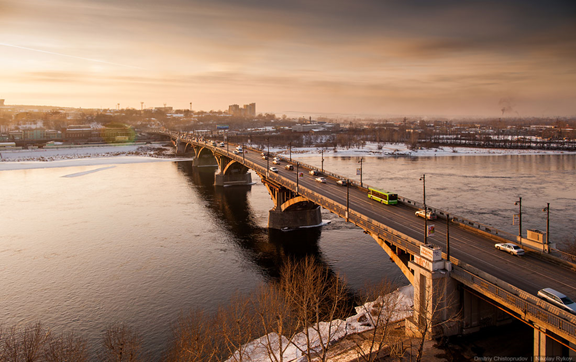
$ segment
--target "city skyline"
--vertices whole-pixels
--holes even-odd
[[[7,104],[25,104],[91,108],[141,108],[141,102],[151,106],[165,103],[187,110],[191,101],[195,110],[220,110],[230,104],[258,103],[259,112],[303,112],[470,116],[568,116],[576,114],[576,47],[576,3],[560,1],[395,2],[363,0],[352,4],[344,1],[282,2],[251,0],[238,4],[228,0],[219,0],[206,3],[194,0],[170,0],[161,4],[149,0],[117,3],[103,0],[16,1],[0,0],[0,88]]]

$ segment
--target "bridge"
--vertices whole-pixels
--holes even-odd
[[[189,135],[175,132],[165,132],[180,153],[194,151],[194,167],[216,167],[215,186],[251,185],[250,169],[257,174],[270,193],[274,206],[269,215],[268,228],[288,229],[321,224],[320,206],[361,228],[375,240],[397,265],[414,287],[414,316],[406,321],[406,332],[431,338],[438,336],[472,333],[484,327],[504,324],[515,318],[534,328],[534,357],[541,361],[545,357],[562,356],[576,358],[576,316],[536,296],[539,289],[550,287],[563,292],[570,297],[576,297],[576,265],[549,254],[552,245],[534,243],[527,239],[512,236],[481,224],[429,207],[437,213],[435,237],[427,239],[433,244],[424,244],[424,220],[414,216],[415,209],[423,208],[422,203],[399,196],[399,204],[394,206],[383,205],[367,198],[367,186],[331,172],[282,157],[276,173],[271,171],[272,161],[261,156],[260,150],[248,149],[235,153],[235,145],[227,144],[222,147]],[[527,253],[522,257],[517,257],[495,250],[494,243],[511,241],[522,244]],[[308,172],[315,170],[327,179],[327,183],[320,183]],[[347,180],[347,186],[338,185],[337,180]],[[293,170],[285,169],[285,165],[293,165]]]

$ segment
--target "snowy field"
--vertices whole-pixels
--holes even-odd
[[[173,148],[164,148],[161,144],[152,144],[148,145],[132,145],[50,149],[20,150],[0,150],[0,171],[11,170],[79,166],[92,165],[106,165],[115,164],[188,160],[190,158],[175,158]],[[428,157],[480,155],[519,155],[576,154],[576,152],[533,150],[493,149],[454,147],[443,147],[427,149],[409,150],[405,144],[382,144],[380,148],[377,143],[367,143],[363,148],[340,149],[324,148],[324,156],[349,157]],[[321,149],[316,147],[292,148],[292,157],[320,155]],[[284,155],[288,155],[289,151],[287,148],[271,148],[270,151]]]

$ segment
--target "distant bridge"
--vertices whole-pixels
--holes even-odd
[[[286,229],[321,224],[320,206],[359,227],[372,236],[398,266],[414,287],[415,315],[406,322],[407,331],[417,334],[425,330],[429,337],[474,332],[485,326],[502,324],[512,317],[522,320],[534,329],[534,357],[567,356],[576,357],[576,316],[537,297],[537,290],[547,287],[562,291],[569,296],[576,297],[576,265],[565,261],[549,254],[551,245],[540,244],[517,238],[475,222],[432,208],[438,214],[435,237],[428,237],[434,244],[424,244],[424,220],[414,216],[414,209],[424,207],[421,203],[401,197],[397,206],[383,205],[367,198],[367,186],[348,180],[348,187],[338,186],[336,182],[347,178],[316,167],[282,157],[277,172],[270,172],[271,160],[262,158],[260,150],[250,149],[235,153],[235,145],[227,144],[221,147],[187,134],[166,131],[162,133],[172,140],[179,153],[193,151],[195,155],[193,165],[197,167],[216,167],[215,184],[220,186],[249,185],[252,181],[248,170],[253,170],[266,186],[274,202],[268,222],[269,228]],[[504,236],[522,244],[527,254],[520,258],[495,250],[494,242],[509,242]],[[307,173],[313,169],[328,179],[326,184],[316,183],[315,178]],[[287,164],[293,165],[294,170],[284,169]]]

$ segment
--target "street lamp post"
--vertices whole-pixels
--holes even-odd
[[[360,163],[360,177],[361,187],[363,187],[363,183],[362,179],[363,173],[362,167],[363,161],[363,157],[357,162]]]
[[[522,197],[519,197],[519,200],[514,203],[514,205],[518,205],[519,207],[519,228],[518,235],[520,239],[520,243],[521,242],[522,234]]]
[[[243,162],[245,162],[245,152],[246,152],[244,147],[246,146],[243,144],[242,145],[242,150]]]
[[[289,156],[290,162],[292,161],[291,154],[291,147],[292,143],[290,140],[289,145]]]
[[[296,176],[297,180],[296,185],[296,194],[300,193],[299,192],[299,164],[300,163],[296,162]]]
[[[323,167],[324,160],[323,155],[323,147],[321,150],[321,165],[322,173],[324,172]]]
[[[267,166],[266,175],[268,178],[269,174],[269,155],[270,157],[269,148],[270,144],[269,140],[269,136],[267,139],[267,156],[266,154]]]
[[[350,181],[348,180],[346,180],[347,192],[346,210],[346,220],[348,223],[349,219],[349,189]]]
[[[449,237],[449,233],[450,215],[448,214],[446,214],[446,247],[447,261],[450,261],[450,254]]]
[[[425,182],[425,175],[424,173],[420,179],[422,182],[423,180],[423,194],[424,214],[424,244],[427,244],[428,224],[427,222],[428,218],[426,202]]]
[[[549,237],[549,233],[550,209],[550,203],[547,203],[547,207],[541,210],[544,212],[544,211],[547,212],[547,216],[546,233],[546,242],[547,248],[549,248],[549,241],[550,241]],[[546,250],[549,252],[548,249]]]

